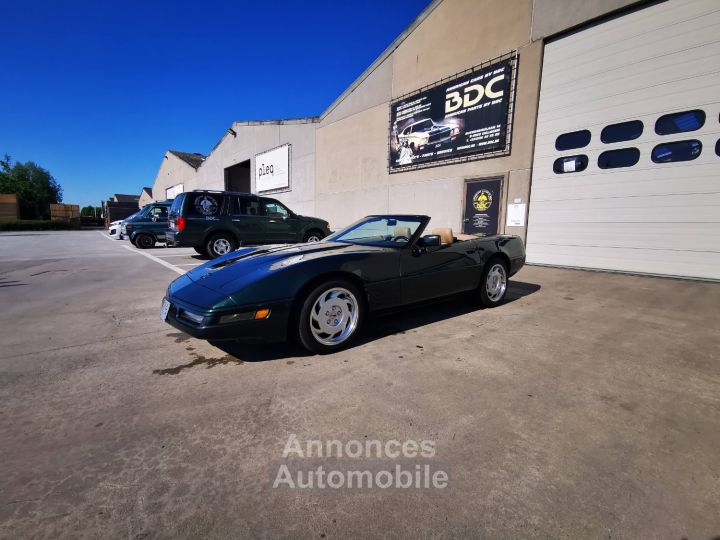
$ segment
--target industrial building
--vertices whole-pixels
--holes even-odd
[[[526,241],[529,263],[720,280],[720,4],[714,0],[669,0],[650,3],[618,0],[436,0],[324,111],[315,118],[233,123],[208,155],[167,151],[147,200],[171,198],[177,193],[202,188],[271,193],[297,213],[322,217],[336,229],[371,213],[421,213],[433,216],[431,227],[451,227],[458,232],[488,234],[496,232],[521,235]]]

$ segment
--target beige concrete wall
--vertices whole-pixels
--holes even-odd
[[[534,15],[532,29],[532,39],[536,40],[550,36],[627,6],[635,4],[648,3],[635,0],[535,0]]]
[[[317,124],[310,120],[289,120],[274,122],[235,122],[232,127],[236,134],[226,133],[216,147],[199,168],[193,180],[186,187],[186,192],[198,188],[224,190],[224,169],[250,159],[251,191],[256,192],[255,183],[255,155],[287,143],[291,144],[291,185],[288,191],[270,195],[286,204],[297,214],[313,215],[315,210],[315,131]]]
[[[142,190],[140,195],[139,202],[139,207],[142,208],[154,200],[145,190]]]
[[[153,188],[153,200],[158,201],[165,200],[166,189],[178,184],[183,183],[187,192],[188,186],[192,181],[196,174],[195,169],[185,162],[170,152],[166,152],[164,156],[157,174]]]
[[[367,214],[387,212],[428,214],[432,216],[431,227],[450,226],[459,231],[462,223],[464,185],[466,180],[492,176],[505,176],[504,190],[527,203],[537,106],[542,48],[542,43],[531,43],[532,0],[446,0],[437,6],[377,69],[379,73],[370,75],[331,113],[324,117],[317,131],[316,184],[316,214],[329,220],[333,227],[341,227]],[[392,174],[388,172],[389,107],[390,100],[502,54],[513,49],[519,50],[519,65],[511,152],[509,156]],[[506,232],[524,234],[525,228],[514,228]],[[504,225],[504,212],[501,212],[501,232]],[[389,81],[387,74],[392,67],[392,77]]]
[[[161,167],[155,187],[156,198],[167,186],[183,181],[187,190],[199,188],[224,189],[224,168],[251,158],[251,180],[254,186],[255,154],[286,143],[292,144],[291,191],[275,195],[297,212],[327,218],[336,229],[370,213],[391,212],[427,213],[433,217],[432,226],[450,226],[459,231],[462,224],[464,185],[467,180],[498,176],[504,177],[500,230],[504,230],[506,201],[528,202],[542,58],[542,37],[553,34],[634,3],[630,0],[445,0],[431,4],[406,35],[400,36],[348,91],[322,114],[318,123],[307,120],[232,124],[237,136],[226,134],[195,174],[191,167],[179,168]],[[510,155],[501,157],[392,174],[388,172],[389,105],[392,99],[513,50],[518,49],[519,62]],[[526,227],[510,227],[505,232],[525,235]]]

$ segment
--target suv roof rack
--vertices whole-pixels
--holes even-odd
[[[196,189],[192,191],[194,192],[198,192],[215,193],[225,194],[246,195],[255,195],[255,194],[248,192],[229,191],[225,190],[221,190],[201,189]]]

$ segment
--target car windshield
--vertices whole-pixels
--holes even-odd
[[[410,239],[422,224],[421,217],[390,217],[372,216],[363,219],[330,236],[325,240],[355,244],[389,247],[399,247],[408,243]]]
[[[432,129],[433,125],[433,124],[432,120],[428,119],[418,123],[414,125],[414,131],[420,132],[421,131],[426,131]]]

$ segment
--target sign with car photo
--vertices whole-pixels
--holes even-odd
[[[389,163],[391,172],[439,162],[497,153],[506,153],[508,146],[507,139],[515,55],[472,70],[472,71],[396,100],[390,106]]]

